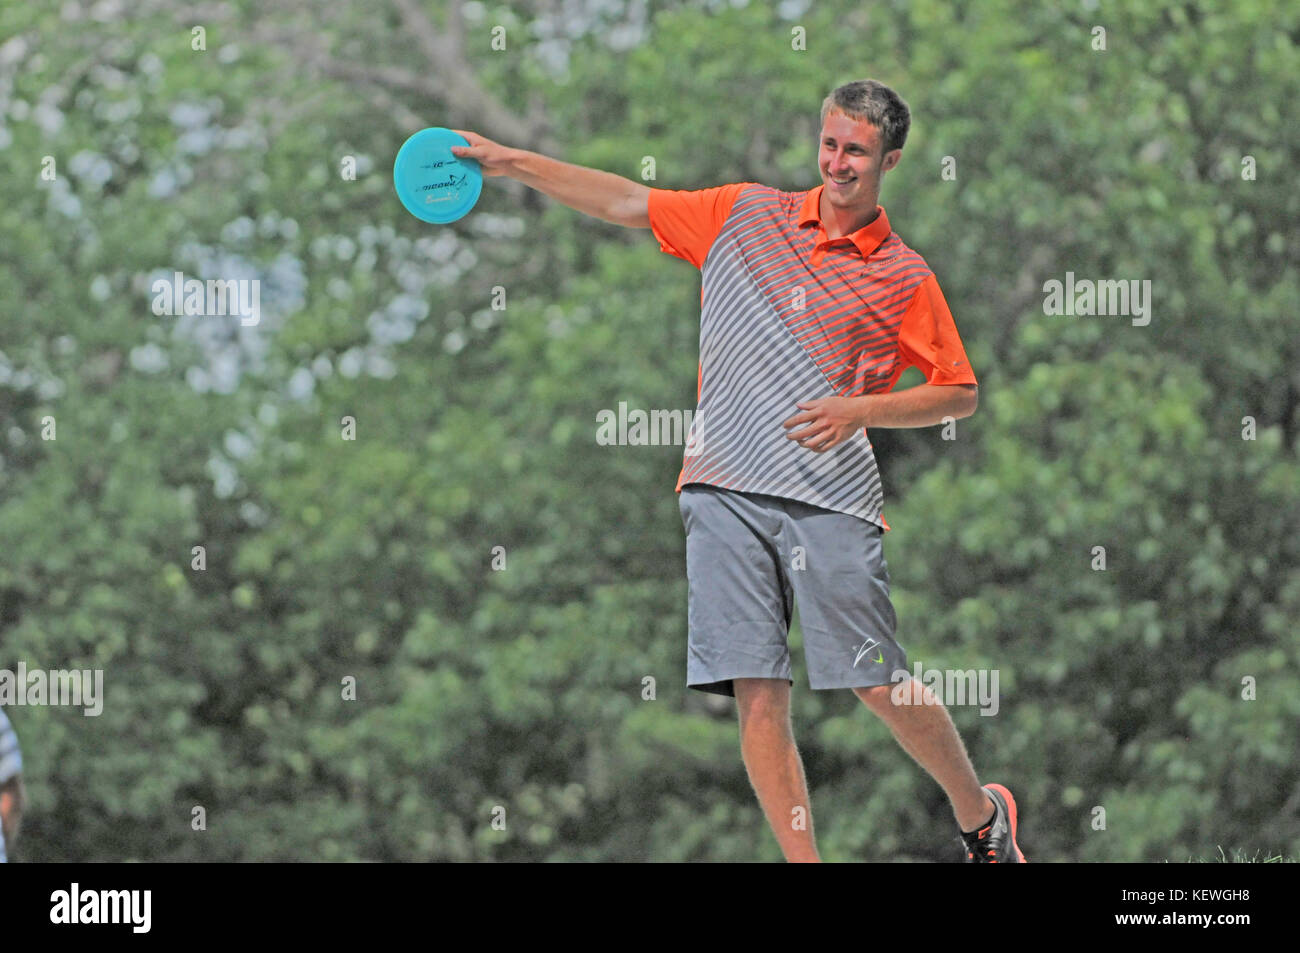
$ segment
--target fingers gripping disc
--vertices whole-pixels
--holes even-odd
[[[419,220],[436,224],[446,224],[460,219],[474,207],[482,190],[482,175],[478,161],[454,156],[450,151],[451,146],[470,145],[465,138],[449,129],[434,127],[421,130],[408,138],[398,151],[394,164],[393,176],[396,192],[404,207]]]

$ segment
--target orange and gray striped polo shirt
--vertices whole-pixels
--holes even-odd
[[[850,397],[889,392],[907,366],[916,366],[931,384],[977,384],[939,284],[923,259],[892,231],[883,207],[872,222],[847,236],[829,240],[818,214],[822,188],[791,193],[754,183],[735,183],[700,191],[650,190],[648,211],[651,227],[663,250],[702,269],[700,351],[696,409],[676,490],[693,482],[796,500],[865,519],[885,529],[881,480],[865,428],[826,453],[816,453],[787,438],[782,422],[799,412],[797,402],[835,395]]]

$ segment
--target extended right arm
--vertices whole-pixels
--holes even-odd
[[[17,775],[0,785],[0,828],[10,849],[16,840],[21,824],[22,814],[25,807],[25,792],[21,775]]]
[[[485,176],[507,175],[583,213],[612,223],[635,228],[649,228],[648,205],[650,188],[612,173],[567,163],[530,151],[506,147],[468,131],[454,129],[470,142],[470,146],[453,146],[451,150],[456,156],[477,159]]]

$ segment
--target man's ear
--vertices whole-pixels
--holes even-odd
[[[901,159],[902,149],[896,149],[884,154],[882,161],[881,168],[882,173],[890,170],[896,166]]]

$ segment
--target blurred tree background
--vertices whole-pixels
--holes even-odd
[[[897,88],[915,117],[901,165],[882,184],[891,223],[939,275],[981,384],[981,409],[945,441],[937,428],[872,432],[886,482],[889,558],[903,646],[927,668],[997,668],[1002,698],[996,717],[951,709],[982,778],[1008,783],[1022,803],[1022,842],[1032,861],[1180,861],[1228,850],[1300,853],[1300,360],[1297,197],[1300,7],[1262,0],[1025,6],[1010,2],[474,2],[415,0],[181,3],[70,0],[0,5],[0,668],[102,668],[106,698],[99,718],[58,706],[7,709],[23,743],[30,808],[15,860],[779,860],[741,763],[733,703],[685,689],[685,548],[674,488],[681,447],[597,445],[596,414],[607,407],[694,408],[700,275],[640,232],[591,220],[505,178],[488,179],[476,210],[450,227],[421,224],[396,202],[390,164],[404,137],[424,126],[451,126],[636,179],[653,156],[656,188],[689,189],[754,179],[792,192],[815,187],[819,104],[836,84],[871,76]],[[812,784],[813,814],[826,860],[957,861],[956,829],[942,794],[850,693],[812,693],[796,651],[795,728]],[[172,274],[262,280],[262,321],[154,315],[150,283]],[[1077,277],[1151,280],[1152,320],[1044,315],[1042,284]]]

